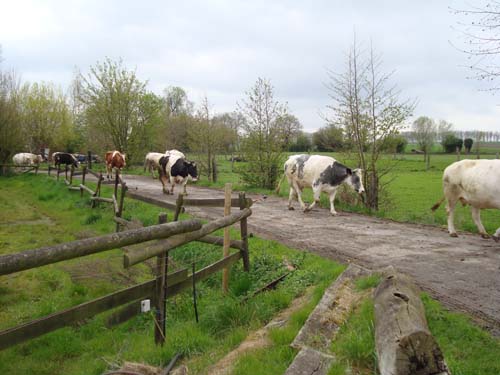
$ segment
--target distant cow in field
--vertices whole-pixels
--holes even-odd
[[[304,212],[310,211],[320,200],[321,191],[329,194],[330,204],[330,212],[333,216],[337,214],[334,207],[334,200],[338,188],[342,183],[352,187],[359,194],[365,193],[362,181],[362,169],[356,169],[353,170],[343,165],[331,157],[318,155],[293,155],[288,158],[284,165],[284,171],[290,187],[288,209],[293,210],[292,202],[293,198],[298,200]],[[308,207],[303,202],[301,196],[302,190],[306,187],[311,187],[313,191],[314,199],[313,203]]]
[[[14,164],[17,166],[36,166],[43,162],[43,159],[42,155],[38,155],[30,153],[19,153],[14,155],[12,159]]]
[[[161,167],[160,172],[160,180],[163,186],[163,192],[166,194],[174,194],[174,187],[176,183],[182,185],[183,189],[183,193],[187,195],[186,185],[189,180],[197,181],[198,177],[197,167],[195,163],[190,161],[187,161],[183,153],[177,150],[167,150],[165,155],[161,157],[159,162]],[[171,187],[169,191],[168,184],[170,181]]]
[[[112,177],[112,171],[114,167],[118,170],[116,173],[126,166],[126,155],[121,153],[120,152],[115,150],[116,151],[110,151],[106,152],[105,157],[106,168],[107,174],[107,178],[109,179],[111,174],[111,179]]]
[[[57,167],[62,164],[67,165],[72,165],[76,168],[80,167],[79,166],[79,163],[75,156],[69,153],[60,152],[56,152],[52,154],[52,158],[54,163],[54,166]]]
[[[445,169],[443,175],[443,185],[444,197],[433,206],[431,210],[435,211],[445,199],[447,202],[448,230],[451,237],[458,237],[454,225],[454,209],[459,200],[464,206],[468,204],[471,206],[472,217],[479,231],[483,238],[490,238],[480,220],[480,209],[495,208],[500,209],[500,160],[468,160],[466,159],[452,164]],[[496,241],[500,241],[500,228],[498,228],[493,237]]]
[[[160,170],[160,164],[159,162],[161,157],[165,156],[165,154],[154,152],[150,152],[145,156],[144,169],[144,173],[147,170],[151,173],[153,178],[155,178],[155,174],[154,171],[156,170]]]

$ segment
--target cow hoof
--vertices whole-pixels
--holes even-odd
[[[294,209],[294,207],[290,206],[289,205],[288,210],[293,211]]]
[[[495,242],[499,242],[500,241],[500,237],[494,235],[493,237],[492,235],[492,237]]]
[[[458,237],[457,233],[450,233],[450,237],[454,237],[454,238]]]
[[[329,213],[333,216],[337,216],[339,214],[336,212],[331,212]]]
[[[484,233],[485,234],[481,234],[481,237],[484,239],[489,239],[490,237],[488,234]]]

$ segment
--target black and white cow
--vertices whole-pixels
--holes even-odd
[[[195,163],[186,160],[184,155],[182,152],[175,150],[166,151],[166,154],[160,158],[159,163],[161,168],[160,171],[160,180],[163,186],[163,192],[166,194],[174,194],[174,187],[176,183],[183,186],[183,194],[187,194],[186,185],[189,180],[197,181],[198,177],[197,167]],[[171,185],[170,190],[168,190],[168,185],[169,181]]]
[[[298,200],[304,212],[310,211],[320,199],[321,192],[325,192],[329,194],[330,204],[330,212],[333,216],[337,214],[334,207],[334,200],[338,187],[342,184],[347,184],[360,194],[364,193],[364,189],[362,181],[362,169],[356,169],[353,170],[343,165],[331,157],[319,155],[293,155],[288,158],[284,165],[285,174],[288,180],[290,188],[288,208],[293,211],[292,201],[294,198]],[[301,196],[302,190],[306,187],[311,187],[313,191],[314,199],[313,203],[308,207],[303,202]]]
[[[75,156],[69,153],[60,152],[56,152],[52,154],[52,158],[54,162],[54,166],[57,167],[57,166],[62,164],[67,165],[72,165],[76,167],[74,168],[79,168],[79,163]]]

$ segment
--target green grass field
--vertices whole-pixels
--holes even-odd
[[[314,255],[293,250],[274,242],[252,237],[249,242],[251,258],[251,273],[243,272],[240,263],[232,268],[230,284],[231,293],[227,296],[222,295],[220,272],[198,285],[199,325],[194,320],[191,290],[168,300],[167,340],[164,347],[154,346],[152,315],[144,314],[112,329],[105,328],[104,322],[109,313],[100,314],[87,322],[59,330],[0,352],[0,374],[100,374],[127,360],[163,366],[178,352],[182,353],[192,374],[201,373],[210,364],[236,346],[251,331],[263,325],[308,287],[329,284],[345,267]],[[0,255],[68,241],[113,232],[112,209],[105,205],[95,209],[90,209],[88,197],[81,199],[79,193],[68,191],[63,183],[44,176],[25,175],[11,178],[0,178]],[[126,272],[122,267],[122,253],[119,249],[0,277],[0,329],[8,328],[152,278],[151,268],[144,263]],[[200,243],[191,243],[171,252],[171,269],[189,267],[194,260],[198,269],[222,257],[222,248]],[[127,199],[125,206],[125,217],[139,219],[146,225],[155,224],[160,208]],[[292,263],[298,268],[282,282],[276,290],[260,294],[242,303],[243,298],[287,271],[285,263]]]

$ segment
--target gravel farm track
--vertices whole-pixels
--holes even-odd
[[[312,212],[304,213],[299,209],[292,211],[287,210],[287,200],[274,196],[265,197],[254,194],[249,196],[256,201],[252,207],[253,213],[249,220],[249,231],[263,238],[275,240],[293,248],[309,251],[326,258],[345,263],[352,262],[373,270],[392,265],[400,271],[411,275],[422,288],[451,309],[467,313],[496,336],[500,336],[500,243],[496,243],[491,239],[482,239],[478,234],[460,233],[458,238],[451,238],[444,228],[427,225],[403,223],[356,214],[339,212],[338,216],[332,217],[327,209],[317,207]],[[163,195],[160,182],[149,177],[126,175],[122,176],[131,191],[146,196],[174,202],[177,195]],[[198,187],[191,184],[188,188],[189,198],[223,197],[223,191]],[[187,207],[186,212],[200,218],[209,219],[222,216],[222,209],[212,208]],[[175,194],[181,190],[177,186]]]

